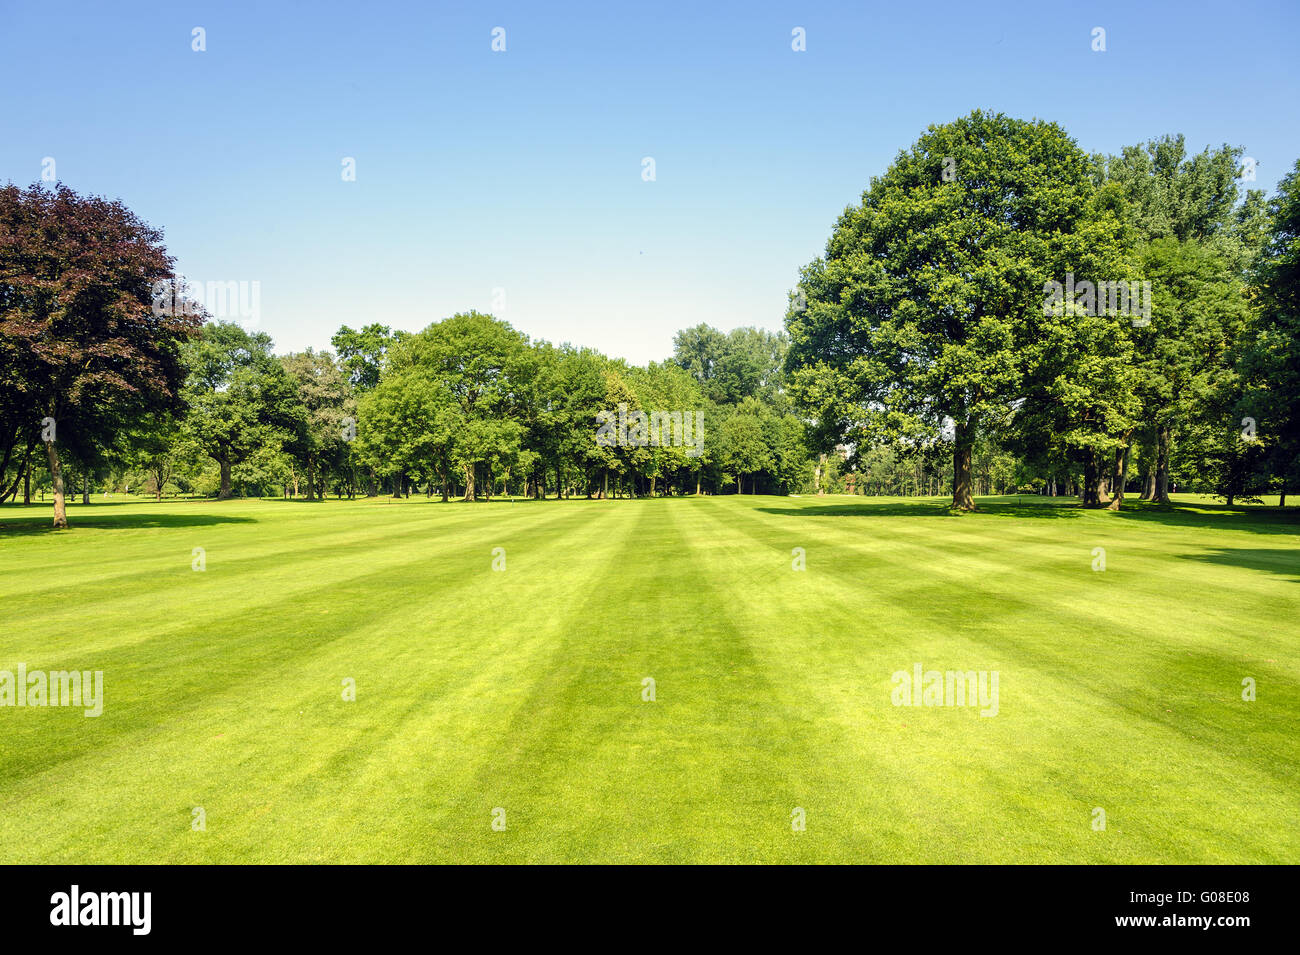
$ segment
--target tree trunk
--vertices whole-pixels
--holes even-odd
[[[315,470],[313,456],[308,454],[306,459],[307,467],[307,501],[311,501],[316,500],[315,475]]]
[[[45,442],[50,471],[54,497],[54,506],[53,527],[66,529],[67,525],[63,478],[57,450],[53,441]]]
[[[0,503],[12,495],[16,499],[18,485],[22,483],[24,490],[24,504],[30,504],[30,460],[33,442],[29,441],[24,453],[19,469],[12,486],[7,493],[0,494]],[[0,476],[5,472],[0,469]]]
[[[1158,442],[1154,499],[1157,503],[1166,504],[1171,504],[1168,491],[1169,479],[1169,461],[1172,442],[1172,434],[1170,428],[1163,426],[1159,429],[1157,438]]]
[[[976,509],[972,494],[972,463],[973,443],[968,424],[956,423],[953,457],[954,469],[954,488],[951,508],[963,511],[972,511]]]
[[[1096,506],[1099,502],[1098,493],[1100,487],[1095,452],[1089,451],[1086,456],[1082,485],[1080,489],[1080,499],[1083,506],[1088,507]]]
[[[1112,488],[1112,496],[1108,509],[1117,511],[1121,509],[1124,493],[1130,448],[1126,434],[1124,446],[1116,450],[1116,458],[1114,474],[1111,484]]]
[[[90,474],[88,470],[83,470],[82,475],[83,479],[82,490],[82,505],[88,505],[91,503],[90,498]]]
[[[474,481],[475,477],[474,470],[474,466],[471,464],[465,467],[465,483],[466,487],[464,501],[475,501],[475,492]]]
[[[1279,508],[1284,508],[1286,505],[1286,492],[1284,488],[1280,492]],[[26,496],[25,494],[25,503],[27,503]]]
[[[12,494],[16,495],[17,487],[21,480],[23,468],[19,467],[16,478],[9,491],[5,491],[2,485],[0,488],[0,503],[3,503]],[[12,444],[5,448],[4,458],[0,458],[0,481],[4,480],[13,447]]]
[[[1235,493],[1229,490],[1226,495],[1226,506],[1232,507],[1234,503]]]
[[[221,481],[218,499],[223,500],[230,498],[232,494],[231,467],[229,460],[219,460],[220,472],[220,481]]]

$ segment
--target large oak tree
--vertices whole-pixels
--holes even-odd
[[[790,389],[803,411],[815,418],[814,434],[825,451],[837,441],[864,447],[880,440],[902,440],[918,447],[939,440],[951,440],[954,465],[953,508],[972,510],[972,450],[978,437],[1009,419],[1014,403],[1027,392],[1027,356],[1043,311],[1046,282],[1112,280],[1121,256],[1118,219],[1098,191],[1095,165],[1058,125],[977,111],[954,122],[929,128],[841,217],[822,257],[805,267],[788,316]]]

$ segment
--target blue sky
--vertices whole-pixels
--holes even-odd
[[[117,197],[164,232],[181,271],[192,280],[261,282],[260,328],[272,334],[280,351],[326,345],[337,326],[375,321],[412,330],[469,307],[493,311],[533,337],[584,344],[639,362],[667,356],[675,330],[701,322],[779,328],[799,267],[821,252],[837,215],[926,127],[981,108],[1060,122],[1090,153],[1181,131],[1192,148],[1239,143],[1259,162],[1257,185],[1270,190],[1300,155],[1300,5],[1293,3],[735,3],[108,3],[0,2],[0,181],[32,183],[52,156],[60,179],[79,191]],[[1106,52],[1090,49],[1095,26],[1106,29]],[[492,29],[505,28],[506,52],[492,52]],[[341,179],[343,157],[356,159],[356,182]],[[193,27],[206,30],[206,51],[191,50]],[[806,30],[806,52],[791,50],[793,28]],[[654,157],[656,181],[642,179],[642,157]]]

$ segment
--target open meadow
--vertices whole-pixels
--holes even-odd
[[[607,501],[452,503],[384,498],[314,503],[260,500],[70,504],[68,531],[50,530],[48,506],[0,510],[0,669],[103,671],[102,715],[55,706],[0,708],[0,862],[1035,862],[1148,863],[1289,862],[1300,856],[1300,624],[1300,526],[1295,509],[1231,508],[1183,496],[1172,509],[1130,503],[1121,513],[1080,509],[1074,500],[979,498],[979,512],[955,516],[943,499],[733,496]],[[996,706],[895,706],[896,674],[916,668],[998,674]]]

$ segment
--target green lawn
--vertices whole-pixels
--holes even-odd
[[[666,500],[461,504],[383,499],[318,504],[254,501],[71,505],[72,531],[50,532],[48,508],[0,507],[0,670],[103,670],[106,702],[98,719],[69,708],[0,708],[0,862],[854,861],[859,862],[1294,862],[1300,859],[1300,536],[1295,511],[1196,504],[1095,513],[1038,498],[981,500],[982,514],[950,517],[937,500],[730,497]],[[998,715],[983,718],[976,707],[895,707],[892,673],[924,668],[999,672]],[[1257,680],[1257,700],[1242,701],[1244,677]],[[190,569],[194,547],[206,550],[206,571]],[[193,807],[203,807],[207,831],[191,830]],[[806,549],[806,571],[792,570],[794,547]],[[807,831],[792,831],[794,807],[805,810]],[[344,678],[356,680],[356,702],[342,699]],[[1106,570],[1093,571],[1093,548],[1105,548]],[[655,701],[642,701],[644,677],[655,679]],[[506,549],[506,570],[492,570],[496,547]],[[1106,830],[1092,828],[1095,807],[1106,810]],[[495,808],[505,809],[505,831],[491,828]]]

